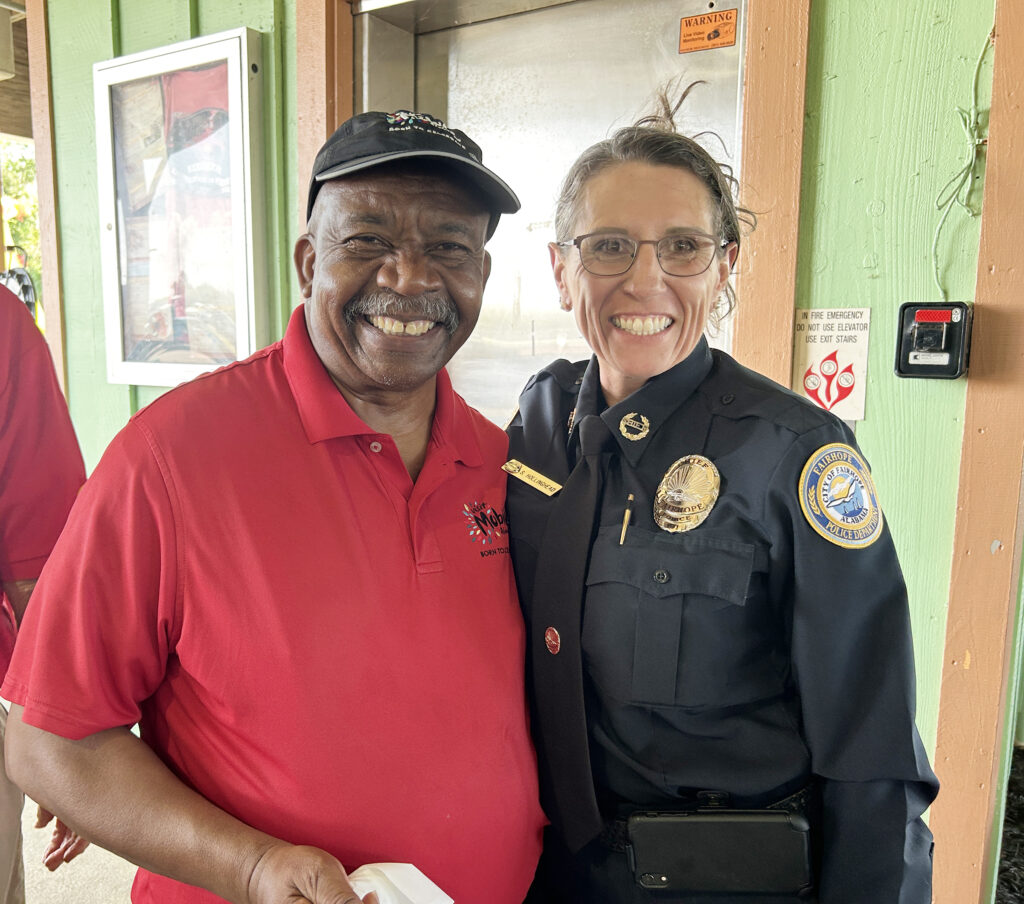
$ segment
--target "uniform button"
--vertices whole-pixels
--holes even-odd
[[[670,579],[670,575],[667,571],[659,570],[653,573],[653,579],[658,583],[663,584],[667,583]]]
[[[379,453],[382,449],[382,444],[378,441],[372,441],[369,447],[371,451],[375,453]]]
[[[727,393],[721,397],[721,402],[727,405],[731,404],[735,399],[735,394],[731,393]]]
[[[558,631],[553,627],[548,627],[545,632],[544,637],[546,646],[549,652],[553,655],[557,654],[560,650],[560,636]]]

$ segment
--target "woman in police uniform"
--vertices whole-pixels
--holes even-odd
[[[588,362],[556,361],[530,379],[510,427],[509,508],[513,553],[528,629],[535,730],[545,807],[551,823],[531,902],[776,902],[817,899],[824,904],[925,904],[930,901],[931,837],[920,817],[938,790],[914,723],[913,655],[904,582],[865,460],[843,422],[709,347],[702,333],[732,306],[729,274],[740,250],[740,219],[752,226],[754,218],[733,203],[731,179],[700,145],[674,131],[672,107],[662,98],[663,111],[587,149],[562,184],[550,254],[560,300],[595,353]]]

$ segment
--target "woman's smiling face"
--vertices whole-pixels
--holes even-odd
[[[617,403],[651,379],[685,359],[696,348],[714,304],[725,287],[736,252],[735,244],[717,253],[705,272],[690,276],[670,276],[661,269],[654,244],[639,245],[634,263],[625,273],[615,276],[593,275],[583,268],[577,249],[551,246],[552,266],[563,304],[572,306],[579,330],[599,360],[602,388],[610,406]],[[700,179],[685,168],[626,161],[603,169],[584,186],[574,233],[615,232],[639,240],[660,239],[671,234],[694,233],[718,238],[710,193]]]

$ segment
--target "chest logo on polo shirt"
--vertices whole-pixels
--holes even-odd
[[[622,436],[627,439],[633,441],[638,441],[644,438],[648,435],[650,428],[650,424],[649,419],[645,416],[635,412],[631,412],[622,417],[619,424],[619,429]]]
[[[846,444],[834,443],[820,448],[811,455],[804,467],[799,482],[799,492],[801,508],[807,521],[816,532],[834,544],[847,548],[863,548],[872,544],[881,533],[883,525],[882,513],[878,503],[876,490],[866,463],[856,450]]]
[[[667,471],[657,489],[654,502],[654,519],[660,528],[669,532],[684,532],[696,528],[705,521],[719,497],[720,476],[716,466],[708,459],[699,455],[690,455],[677,460]]]
[[[470,538],[474,542],[479,542],[485,546],[493,544],[495,540],[507,535],[507,519],[505,513],[498,511],[487,502],[464,503],[463,514],[465,518]]]

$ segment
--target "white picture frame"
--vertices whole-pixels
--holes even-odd
[[[93,71],[97,144],[100,239],[107,373],[109,382],[171,387],[235,360],[241,360],[267,343],[267,318],[262,177],[260,34],[241,28],[94,64]]]

